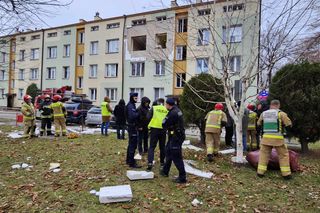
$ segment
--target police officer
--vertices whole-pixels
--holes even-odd
[[[130,93],[130,100],[126,107],[126,114],[128,129],[129,138],[127,150],[127,154],[126,163],[132,168],[142,168],[136,162],[134,158],[135,151],[137,147],[138,139],[138,135],[137,124],[139,117],[139,115],[136,109],[136,104],[138,97],[138,93]]]
[[[35,110],[33,105],[31,102],[32,97],[29,95],[25,95],[23,99],[24,99],[24,102],[22,104],[21,111],[23,115],[24,128],[24,132],[23,136],[26,137],[30,138],[32,137],[36,137],[35,132],[36,127],[35,118]]]
[[[166,145],[166,158],[165,163],[163,167],[160,172],[160,175],[168,177],[171,165],[173,160],[173,162],[179,172],[179,176],[174,181],[177,183],[185,183],[187,182],[185,169],[184,166],[181,146],[185,138],[185,133],[183,119],[183,115],[179,108],[175,104],[175,100],[169,97],[166,101],[166,107],[169,111],[167,115],[163,121],[162,125],[164,129],[168,130],[168,141]]]
[[[220,144],[220,140],[221,130],[222,126],[225,126],[227,122],[227,118],[225,113],[221,110],[223,110],[223,106],[221,103],[217,103],[214,110],[213,110],[208,113],[207,114],[205,118],[206,122],[205,132],[206,136],[207,156],[208,161],[211,162],[213,161],[213,155],[217,155],[219,150]]]
[[[288,149],[284,143],[283,128],[284,126],[288,132],[290,131],[292,124],[291,120],[289,118],[286,113],[282,112],[279,108],[280,108],[280,100],[272,100],[270,105],[270,109],[262,113],[257,123],[258,125],[263,126],[263,135],[260,148],[260,153],[258,166],[257,173],[258,177],[263,177],[265,172],[267,171],[267,167],[269,160],[270,155],[273,147],[275,148],[278,154],[280,167],[281,172],[284,179],[291,179],[291,174]]]
[[[257,132],[256,129],[257,118],[257,114],[258,113],[254,112],[255,108],[255,106],[251,104],[248,104],[247,108],[249,111],[248,119],[247,134],[247,149],[250,150],[254,150],[258,148],[256,137]]]
[[[53,115],[55,127],[55,137],[59,137],[60,135],[60,131],[62,132],[62,136],[66,136],[67,131],[66,130],[66,118],[67,113],[65,108],[60,100],[62,99],[60,95],[54,95],[53,98],[53,103],[48,107],[53,110]]]
[[[168,111],[164,105],[164,100],[163,98],[159,98],[156,104],[153,105],[152,108],[149,113],[148,118],[152,118],[148,126],[150,130],[150,146],[148,152],[148,164],[147,171],[151,171],[153,166],[154,154],[154,152],[158,142],[159,142],[160,154],[160,164],[162,168],[164,164],[165,154],[165,148],[166,130],[163,129],[162,125],[163,119],[167,116],[168,112]]]
[[[41,114],[41,123],[40,136],[43,136],[46,129],[47,133],[47,136],[51,136],[52,134],[51,130],[52,122],[51,123],[52,115],[52,110],[48,107],[52,104],[51,99],[49,95],[45,95],[44,100],[41,104],[40,106]]]

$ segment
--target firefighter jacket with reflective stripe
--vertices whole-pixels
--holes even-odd
[[[206,118],[206,125],[205,132],[214,133],[220,133],[221,131],[221,121],[227,122],[226,115],[223,111],[219,110],[214,110],[212,111],[211,111],[207,114],[205,120]]]
[[[52,116],[52,109],[50,109],[50,107],[48,106],[50,106],[52,102],[50,101],[43,101],[41,104],[41,109],[40,107],[41,111],[42,109],[41,118],[51,118]]]
[[[50,103],[52,104],[48,107],[51,109],[52,109],[53,113],[53,117],[63,117],[65,116],[67,112],[66,112],[65,108],[61,102],[57,102],[53,103]]]
[[[153,113],[152,118],[148,126],[149,129],[152,128],[162,129],[162,123],[166,116],[167,116],[168,112],[168,110],[162,105],[152,106]]]
[[[104,116],[111,116],[111,111],[109,111],[109,103],[107,102],[102,102],[101,105],[101,115]]]
[[[254,111],[249,111],[249,117],[248,126],[247,130],[256,130],[256,129],[257,113],[253,112]]]
[[[277,109],[271,109],[262,113],[258,121],[257,125],[262,125],[262,121],[263,123],[263,131],[262,144],[267,145],[274,146],[278,146],[283,145],[284,142],[283,129],[284,126],[291,126],[292,124],[291,120],[288,118],[287,114]]]
[[[22,103],[21,111],[23,115],[23,120],[26,121],[35,119],[35,111],[34,107],[32,103],[28,104],[25,102]]]

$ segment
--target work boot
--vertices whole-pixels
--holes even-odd
[[[160,175],[164,177],[168,177],[169,175],[163,171],[163,169],[160,170]]]
[[[43,136],[44,132],[42,131],[40,131],[40,136]]]
[[[262,174],[257,173],[257,175],[259,178],[263,178],[265,176]]]
[[[47,136],[52,136],[53,135],[51,131],[47,131]]]
[[[172,181],[179,184],[184,184],[188,181],[184,178],[179,178],[179,177],[175,179]]]
[[[286,175],[288,176],[284,176],[282,177],[286,180],[291,180],[292,178],[292,176],[290,175]]]
[[[131,168],[139,168],[143,167],[139,165],[135,163],[136,164],[132,164],[128,166]]]
[[[208,154],[207,156],[207,160],[210,162],[213,162],[213,155],[212,154]]]
[[[149,163],[147,167],[146,171],[151,172],[152,170],[153,165]]]

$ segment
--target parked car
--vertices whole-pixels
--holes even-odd
[[[85,124],[85,119],[87,115],[87,113],[92,107],[93,106],[91,101],[87,99],[81,99],[75,98],[77,99],[71,99],[71,101],[65,102],[64,105],[66,109],[67,113],[66,122],[68,123],[72,123]]]
[[[91,126],[96,126],[101,124],[102,122],[101,108],[96,106],[94,106],[87,112],[87,116],[85,122],[86,125]],[[116,127],[115,117],[113,115],[110,122],[110,127],[115,129]]]

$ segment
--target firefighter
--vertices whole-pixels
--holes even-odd
[[[49,95],[45,95],[44,97],[44,101],[42,102],[40,106],[41,114],[41,123],[40,136],[43,136],[44,134],[45,129],[47,133],[47,136],[51,136],[52,134],[51,129],[52,123],[51,118],[52,120],[52,110],[48,107],[52,104],[51,99]]]
[[[291,173],[289,159],[289,155],[288,150],[284,142],[283,127],[288,131],[289,133],[292,125],[292,123],[290,119],[287,114],[283,112],[279,109],[280,107],[280,100],[272,100],[270,105],[270,109],[262,113],[256,125],[262,126],[263,130],[263,134],[261,143],[260,148],[259,162],[257,172],[258,177],[263,177],[265,172],[267,171],[267,167],[269,160],[270,155],[273,147],[275,148],[278,154],[280,167],[281,172],[284,179],[291,179]]]
[[[32,97],[30,95],[26,95],[23,97],[24,101],[22,104],[21,111],[23,115],[24,128],[24,132],[23,136],[26,137],[30,138],[32,137],[36,137],[35,132],[36,127],[35,118],[35,109],[32,103],[31,102]]]
[[[221,110],[223,110],[223,106],[220,102],[215,105],[215,109],[211,111],[207,114],[205,118],[206,122],[206,126],[205,131],[206,136],[207,156],[208,161],[211,162],[213,161],[213,155],[217,156],[219,150],[221,130],[222,126],[226,126],[227,120],[226,114]]]
[[[247,107],[247,108],[249,111],[249,116],[247,130],[247,149],[254,150],[256,150],[258,147],[256,137],[257,132],[256,129],[257,118],[257,114],[258,113],[254,112],[255,108],[254,105],[250,104]]]
[[[48,107],[51,109],[52,109],[54,121],[55,129],[55,137],[59,137],[60,135],[60,131],[62,132],[62,136],[66,136],[67,131],[66,130],[66,118],[65,118],[67,114],[65,113],[67,113],[65,108],[60,100],[62,99],[60,95],[54,95],[53,98],[53,103]]]

